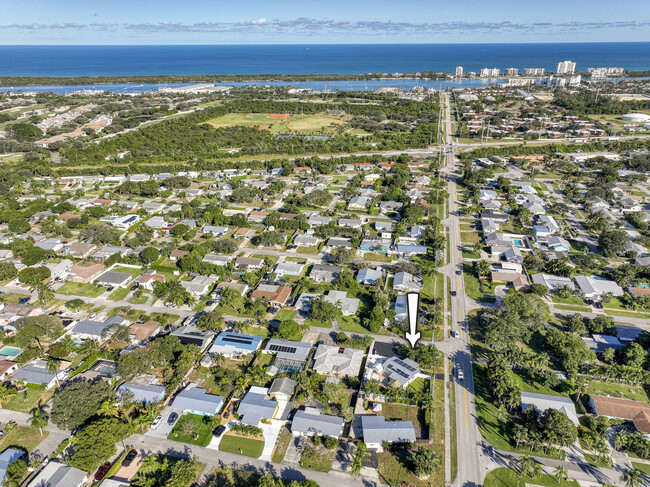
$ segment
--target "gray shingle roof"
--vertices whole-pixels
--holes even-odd
[[[380,444],[383,442],[414,442],[416,439],[412,421],[388,421],[382,416],[370,416],[362,416],[361,418],[363,433],[363,439],[366,444]]]
[[[171,406],[180,410],[200,412],[208,415],[212,415],[216,414],[223,404],[223,397],[210,394],[204,389],[196,386],[196,384],[190,384],[176,396]]]
[[[292,424],[292,432],[307,435],[317,433],[333,437],[337,437],[341,434],[344,422],[343,418],[336,416],[321,414],[316,408],[307,408],[304,410],[300,410],[295,413]]]

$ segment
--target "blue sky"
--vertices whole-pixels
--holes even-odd
[[[0,44],[216,44],[349,43],[454,43],[517,42],[602,42],[650,40],[650,11],[637,0],[544,0],[461,0],[442,2],[435,0],[264,0],[184,0],[3,0],[0,21]]]

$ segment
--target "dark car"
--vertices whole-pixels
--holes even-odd
[[[111,465],[110,463],[107,463],[99,467],[94,477],[95,480],[98,481],[102,480],[110,469]]]
[[[226,430],[227,429],[225,425],[220,425],[215,431],[214,436],[219,437],[223,434]]]
[[[27,303],[30,299],[30,297],[28,297],[21,299],[19,302],[19,304],[23,304]]]
[[[137,456],[137,452],[135,449],[131,449],[127,454],[124,459],[122,463],[122,466],[129,466],[136,457]]]
[[[450,295],[452,296],[456,296],[456,291],[450,291]]]
[[[462,271],[458,270],[454,273],[456,273],[456,275],[461,275],[462,273]]]
[[[176,412],[172,412],[169,417],[167,422],[168,422],[169,425],[173,425],[176,421],[178,419],[178,415]]]

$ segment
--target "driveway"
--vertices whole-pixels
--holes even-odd
[[[261,423],[261,427],[264,433],[265,443],[263,451],[259,459],[262,460],[271,461],[271,459],[274,447],[281,430],[285,422],[281,420],[271,420],[271,424],[267,424]]]
[[[298,464],[300,460],[302,452],[298,450],[296,445],[299,438],[294,436],[291,440],[286,451],[285,457],[283,463],[289,463]]]
[[[153,437],[155,438],[166,439],[173,428],[174,425],[169,425],[168,422],[169,417],[172,412],[176,412],[180,417],[183,413],[183,411],[175,409],[168,405],[161,414],[162,419],[159,425],[155,428],[151,428],[144,434],[147,436]]]
[[[142,464],[144,460],[148,455],[148,452],[142,449],[138,449],[138,455],[135,457],[130,465],[121,467],[116,474],[112,477],[120,480],[129,481],[132,479]]]

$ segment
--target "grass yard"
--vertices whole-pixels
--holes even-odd
[[[148,298],[148,296],[146,295],[143,295],[139,296],[135,296],[130,299],[129,302],[133,304],[144,304],[147,302]]]
[[[259,458],[263,452],[264,446],[264,440],[241,437],[229,434],[226,434],[221,441],[219,445],[219,450],[243,455],[255,458]]]
[[[119,287],[109,295],[108,299],[114,301],[121,301],[125,299],[125,297],[129,294],[130,290],[129,288],[123,288]]]
[[[200,446],[204,447],[208,445],[212,438],[212,428],[204,421],[209,420],[209,418],[193,414],[186,414],[181,416],[169,434],[168,439]]]
[[[513,487],[529,485],[536,485],[550,487],[579,487],[579,483],[574,480],[558,483],[554,477],[544,474],[540,475],[534,479],[527,476],[522,479],[520,479],[516,471],[512,469],[502,467],[490,472],[485,479],[484,483],[484,487]]]
[[[86,283],[66,282],[62,287],[57,290],[57,293],[64,294],[74,295],[91,298],[95,298],[99,296],[106,291],[107,287],[97,286],[91,283]]]
[[[478,232],[461,232],[460,234],[460,238],[462,243],[475,243],[480,241],[480,237]]]
[[[317,446],[310,445],[305,448],[302,454],[300,461],[301,467],[322,472],[329,472],[332,467],[332,461],[336,450],[329,450],[322,446],[315,447]]]
[[[442,301],[443,297],[444,289],[444,277],[441,273],[435,272],[435,274],[432,274],[424,278],[423,283],[423,287],[421,291],[422,297],[431,301],[436,298]]]
[[[30,427],[19,426],[15,426],[0,439],[0,451],[3,451],[11,446],[14,447],[19,446],[31,452],[48,436],[49,432],[44,431],[42,436],[39,431]]]
[[[581,306],[586,304],[585,303],[583,299],[575,296],[572,296],[568,298],[561,298],[556,296],[552,296],[552,299],[553,303],[570,304],[577,305]]]
[[[134,277],[136,277],[142,274],[143,270],[140,268],[134,268],[123,266],[117,266],[112,269],[110,269],[114,272],[126,273],[130,274]]]
[[[296,310],[284,309],[282,309],[276,314],[275,319],[279,321],[283,321],[292,320],[296,314]]]
[[[292,435],[289,429],[285,425],[281,430],[275,445],[272,455],[272,461],[276,463],[280,463],[284,460],[287,449],[292,439]]]
[[[49,391],[39,390],[37,389],[27,388],[10,397],[10,399],[2,404],[2,408],[17,411],[26,412],[37,406],[40,400],[44,404],[54,395],[54,388]]]
[[[332,116],[333,115],[327,116],[324,114],[318,114],[305,117],[294,116],[286,124],[287,128],[294,131],[311,131],[334,126],[339,126],[345,124],[345,120]]]
[[[7,293],[2,296],[1,300],[6,303],[9,304],[16,304],[23,299],[27,297],[32,297],[28,294],[8,293]]]
[[[302,246],[297,248],[297,253],[307,254],[311,254],[315,255],[319,253],[319,249],[318,246]]]
[[[420,427],[420,411],[418,407],[409,405],[390,403],[384,403],[382,409],[382,413],[387,420],[399,420],[412,421],[416,432],[417,432]]]
[[[571,305],[558,304],[554,306],[554,307],[561,310],[571,311],[584,312],[590,312],[591,308],[588,307]]]
[[[649,476],[650,476],[650,464],[648,464],[637,462],[631,462],[633,467],[637,470],[641,471],[644,475]]]
[[[417,393],[424,391],[426,384],[427,380],[421,377],[419,377],[414,380],[407,388],[410,392]]]
[[[480,253],[476,251],[471,251],[463,250],[462,253],[462,257],[466,259],[480,259]]]
[[[587,389],[586,394],[604,395],[609,396],[628,399],[645,402],[649,401],[648,395],[641,384],[637,385],[621,384],[613,382],[606,382],[595,380],[590,380]]]
[[[481,291],[478,277],[474,273],[474,269],[468,264],[463,265],[463,276],[465,280],[465,286],[466,294],[471,298],[479,301],[488,302],[494,302],[494,283],[484,279],[483,286],[484,292]]]
[[[405,455],[401,455],[391,452],[386,451],[378,454],[378,467],[379,477],[382,482],[389,485],[405,485],[417,487],[426,487],[434,485],[439,486],[444,485],[444,475],[440,475],[424,480],[419,479],[411,470],[411,467]]]
[[[364,252],[363,256],[363,260],[365,261],[388,262],[386,263],[391,262],[393,261],[392,257],[386,254],[380,253]]]
[[[639,313],[631,311],[612,310],[606,309],[605,310],[606,314],[614,316],[619,316],[639,318],[643,318],[650,319],[650,314],[646,313]]]

